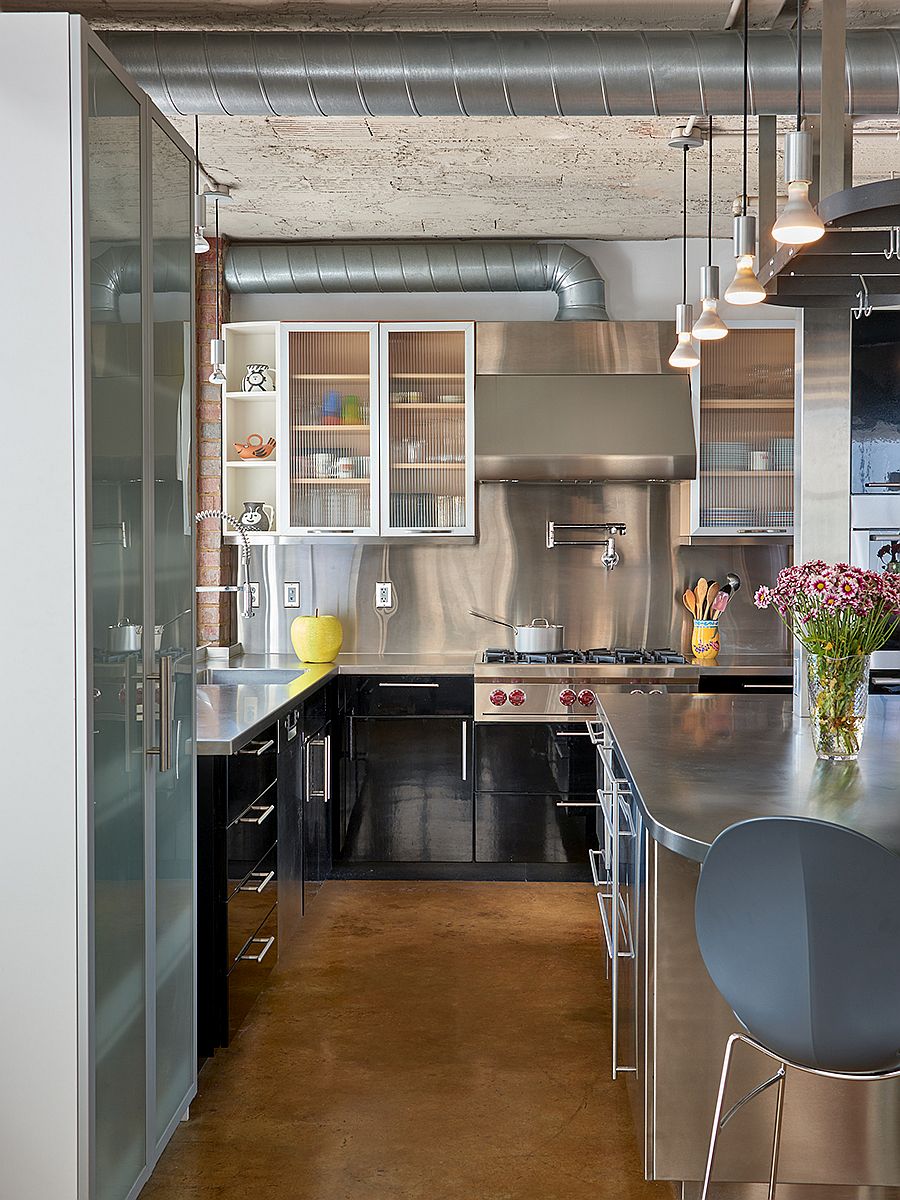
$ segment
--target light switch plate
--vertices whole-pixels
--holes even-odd
[[[389,609],[393,607],[393,586],[391,582],[376,582],[375,605],[375,609]]]
[[[258,608],[260,605],[260,586],[259,582],[252,582],[249,584],[251,596],[251,604],[253,608]]]
[[[299,582],[285,582],[283,585],[283,607],[295,609],[300,607],[301,602],[300,597],[300,586]]]

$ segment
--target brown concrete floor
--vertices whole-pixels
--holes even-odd
[[[589,886],[504,883],[400,883],[331,881],[315,900],[301,934],[286,951],[240,1035],[201,1072],[199,1096],[142,1194],[142,1200],[493,1200],[672,1200],[668,1186],[643,1182],[623,1084],[609,1079],[609,1003],[595,899]]]

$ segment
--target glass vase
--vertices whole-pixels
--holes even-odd
[[[858,756],[863,738],[867,709],[869,674],[869,655],[860,655],[838,658],[810,653],[807,662],[808,695],[812,735],[817,755],[820,759],[835,761],[855,760]]]

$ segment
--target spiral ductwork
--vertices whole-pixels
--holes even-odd
[[[104,37],[118,59],[161,108],[168,113],[285,116],[645,116],[728,115],[742,112],[742,35],[738,32],[450,32],[304,33],[170,32],[108,32]],[[846,35],[848,110],[855,115],[900,116],[900,30],[849,30]],[[749,47],[752,109],[757,114],[792,114],[796,103],[796,41],[792,31],[752,32]],[[820,112],[820,35],[809,31],[804,37],[804,94],[807,111]]]
[[[137,243],[113,245],[90,261],[90,297],[92,321],[111,323],[119,320],[119,300],[121,295],[138,293],[141,289],[141,248]],[[158,292],[190,292],[193,260],[186,260],[184,241],[156,241],[153,250],[153,291]]]
[[[225,255],[225,282],[231,293],[421,293],[507,291],[520,292],[556,292],[559,302],[556,320],[607,320],[604,282],[590,257],[563,243],[527,243],[492,241],[454,242],[423,241],[395,243],[259,243],[231,244]]]

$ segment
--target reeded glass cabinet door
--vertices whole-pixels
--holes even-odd
[[[141,117],[139,103],[92,51],[88,60],[89,258],[93,286],[90,317],[93,669],[94,719],[93,723],[94,1125],[94,1195],[97,1200],[124,1200],[147,1162],[146,1115],[146,962],[145,783],[143,670],[138,630],[145,611],[144,411],[141,294],[119,295],[113,285],[124,264],[141,279]]]
[[[382,534],[438,533],[448,535],[474,533],[474,482],[473,431],[474,381],[474,326],[470,323],[381,325],[381,386],[383,455],[382,510]]]
[[[158,1142],[189,1100],[195,1077],[193,928],[194,924],[194,613],[192,438],[193,423],[192,322],[194,256],[191,217],[191,167],[188,158],[155,121],[151,125],[152,246],[154,277],[152,305],[153,333],[153,500],[154,640],[146,649],[152,652],[152,675],[164,678],[158,696],[156,716],[162,753],[152,772],[155,806],[155,1111],[151,1134]]]
[[[286,409],[290,451],[288,472],[282,471],[281,513],[287,512],[290,533],[375,534],[378,530],[377,324],[347,323],[340,326],[317,324],[283,324],[280,377],[282,395],[286,395]]]

